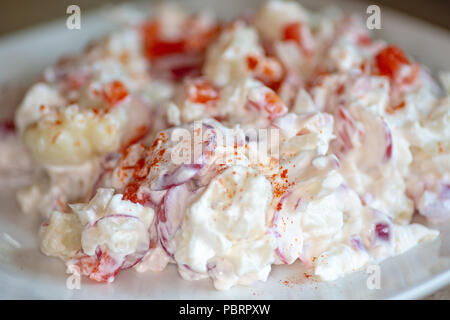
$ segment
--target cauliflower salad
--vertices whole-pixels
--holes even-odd
[[[219,291],[268,279],[272,265],[290,264],[300,260],[317,280],[331,281],[438,237],[439,232],[410,221],[416,212],[437,223],[450,217],[450,75],[442,74],[441,84],[434,80],[426,69],[397,46],[373,38],[360,18],[332,8],[309,12],[297,2],[269,1],[252,13],[246,13],[226,22],[205,11],[191,14],[172,4],[158,5],[148,17],[130,19],[121,29],[91,43],[79,54],[61,57],[55,65],[46,69],[25,96],[16,113],[3,147],[19,161],[33,168],[32,182],[16,194],[22,211],[28,215],[41,215],[40,248],[45,255],[59,258],[93,281],[112,283],[122,270],[132,268],[139,272],[162,272],[168,264],[175,264],[181,277],[188,280],[210,278]],[[19,153],[30,156],[31,161],[20,160]]]

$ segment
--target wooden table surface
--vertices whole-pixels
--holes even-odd
[[[117,3],[126,2],[126,0],[43,0],[1,0],[0,21],[0,36],[22,29],[31,27],[38,24],[58,17],[62,17],[66,15],[66,8],[71,4],[78,4],[82,10],[87,10],[110,3]],[[450,0],[373,0],[371,3],[389,7],[409,14],[437,25],[443,28],[450,30],[450,20],[449,16],[450,10]],[[427,299],[450,300],[450,286],[449,286],[426,298]],[[339,1],[336,1],[337,6]]]

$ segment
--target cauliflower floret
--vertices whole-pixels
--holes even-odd
[[[35,159],[44,164],[55,165],[70,165],[79,164],[95,156],[103,155],[118,148],[120,144],[120,137],[121,129],[126,119],[125,109],[117,108],[113,109],[112,111],[103,115],[98,115],[91,110],[80,110],[75,104],[60,112],[49,114],[33,125],[29,126],[24,133],[24,142],[32,154]]]
[[[82,244],[83,252],[89,255],[94,255],[98,246],[106,246],[109,253],[114,254],[126,255],[142,251],[140,252],[146,251],[149,247],[149,233],[148,233],[144,223],[139,219],[133,216],[117,214],[115,215],[109,215],[99,220],[92,226],[87,228],[82,234],[81,240]]]
[[[154,210],[151,208],[142,206],[142,205],[127,200],[123,200],[123,194],[118,194],[114,195],[114,189],[100,188],[97,191],[95,196],[87,203],[75,204],[70,205],[72,210],[77,213],[82,223],[92,225],[104,217],[112,215],[115,216],[120,215],[133,216],[140,219],[146,228],[149,228],[154,218]]]
[[[61,106],[64,102],[63,97],[59,94],[57,90],[46,84],[42,83],[36,83],[33,87],[29,89],[21,104],[15,114],[15,124],[19,133],[22,133],[30,124],[34,123],[50,111],[52,107]]]
[[[146,252],[149,248],[150,235],[149,230],[154,218],[154,210],[127,200],[122,200],[123,194],[113,195],[114,189],[99,189],[95,197],[87,204],[75,204],[70,206],[75,213],[62,213],[54,210],[47,222],[41,228],[41,249],[45,254],[59,257],[63,259],[72,258],[81,248],[86,255],[95,256],[97,248],[106,248],[110,254],[123,257],[129,254]]]
[[[76,254],[81,248],[81,235],[83,228],[83,226],[79,220],[77,215],[72,213],[64,213],[55,211],[50,215],[50,219],[40,228],[41,248],[43,253],[49,256],[55,256],[64,259],[68,258]]]

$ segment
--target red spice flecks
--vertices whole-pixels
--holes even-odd
[[[283,205],[281,201],[280,201],[277,206],[277,211],[281,211],[283,207]]]
[[[146,166],[146,159],[144,158],[140,158],[134,167],[133,177],[135,180],[139,180],[143,179],[148,175],[150,167]]]
[[[288,175],[288,170],[286,169],[283,170],[283,167],[280,167],[281,173],[279,174],[273,174],[270,178],[272,188],[272,192],[274,197],[272,203],[276,203],[276,210],[280,212],[283,208],[284,197],[288,194],[289,190],[291,190],[292,186],[295,185],[295,182],[289,182]]]
[[[444,149],[441,142],[440,141],[437,143],[438,147],[438,151],[439,153],[443,153],[444,151]]]
[[[286,179],[287,179],[287,175],[288,171],[286,168],[285,170],[283,170],[281,174],[281,178]]]
[[[116,80],[113,81],[104,85],[102,93],[104,98],[110,106],[114,106],[118,103],[125,99],[128,95],[128,91],[124,84],[120,81]]]
[[[123,199],[144,205],[150,204],[151,200],[150,195],[145,192],[140,192],[141,188],[151,171],[152,170],[158,170],[158,168],[161,164],[166,150],[163,148],[159,148],[166,140],[165,133],[161,132],[154,142],[151,147],[146,150],[145,146],[142,146],[144,149],[139,158],[131,162],[133,163],[127,163],[127,157],[131,147],[127,149],[122,161],[126,165],[122,165],[121,170],[131,170],[133,179],[125,186],[123,193]]]
[[[150,203],[151,199],[149,194],[144,192],[140,192],[140,187],[144,184],[145,180],[150,172],[151,168],[157,166],[155,159],[151,164],[147,163],[144,157],[137,160],[134,166],[124,167],[124,170],[131,169],[133,174],[133,180],[126,185],[123,192],[123,200],[128,200],[134,203],[138,203],[142,205],[146,205]]]
[[[140,186],[141,185],[137,182],[133,181],[126,186],[123,192],[123,200],[128,200],[134,203],[145,204],[146,200],[147,199],[141,199],[138,197],[138,193]]]

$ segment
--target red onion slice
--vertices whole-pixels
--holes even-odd
[[[158,211],[157,218],[157,229],[160,241],[162,247],[170,257],[173,257],[174,249],[175,251],[173,240],[176,233],[181,226],[188,201],[188,200],[192,193],[188,188],[186,184],[182,184],[168,190]]]
[[[163,190],[178,186],[188,181],[194,177],[204,166],[203,164],[184,164],[179,167],[172,172],[164,174],[160,182],[159,190]]]

